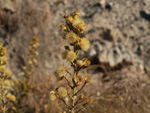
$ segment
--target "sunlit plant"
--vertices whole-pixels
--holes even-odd
[[[29,50],[27,58],[27,62],[25,66],[23,66],[23,70],[24,74],[20,79],[16,79],[13,81],[14,85],[13,90],[12,92],[16,95],[17,99],[16,103],[15,103],[17,110],[17,112],[20,112],[24,105],[23,105],[22,101],[24,97],[27,98],[28,98],[29,93],[32,89],[31,79],[33,78],[34,72],[37,65],[37,57],[38,53],[37,50],[39,45],[38,38],[36,37],[32,37],[32,40],[29,47]]]
[[[7,61],[8,61],[6,56],[4,55],[6,55],[6,51],[4,47],[3,48],[3,44],[0,44],[0,112],[2,113],[4,113],[8,112],[9,109],[11,109],[10,106],[10,104],[16,100],[16,97],[10,93],[10,91],[11,83],[9,79],[12,74],[12,72],[11,71],[6,69],[6,67]],[[15,109],[14,106],[13,108]]]
[[[66,106],[67,110],[61,112],[64,113],[77,113],[81,111],[86,105],[91,104],[92,100],[90,97],[87,98],[86,99],[84,94],[81,94],[81,92],[85,86],[89,83],[90,83],[91,79],[89,76],[86,76],[83,80],[83,76],[79,75],[79,73],[83,68],[88,66],[90,65],[90,61],[87,59],[79,59],[79,52],[82,51],[87,51],[90,47],[90,42],[87,38],[83,37],[81,38],[80,39],[79,34],[84,32],[85,30],[86,25],[84,21],[80,18],[79,13],[76,11],[75,11],[72,16],[65,15],[64,18],[66,22],[66,25],[62,24],[60,27],[65,31],[63,38],[64,39],[68,42],[70,46],[64,46],[65,50],[62,54],[62,58],[70,62],[70,65],[73,69],[73,73],[69,72],[64,64],[58,67],[58,68],[56,71],[56,76],[59,81],[64,80],[66,81],[71,90],[70,90],[62,86],[57,88],[56,89],[55,91],[51,91],[50,94],[50,99],[53,101],[57,100],[55,99],[60,99]],[[70,102],[66,102],[65,98],[68,97],[69,97]],[[68,73],[69,77],[65,75],[67,75]]]

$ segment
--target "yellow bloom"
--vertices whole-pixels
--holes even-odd
[[[85,29],[86,25],[84,21],[79,18],[75,19],[74,19],[72,26],[77,30],[79,31],[77,32],[83,33]]]
[[[16,97],[14,95],[10,94],[8,94],[7,97],[8,100],[11,101],[15,101],[16,99]]]
[[[57,69],[56,73],[57,77],[58,80],[62,80],[66,71],[66,67],[63,65],[62,65]]]
[[[9,80],[5,80],[4,82],[4,86],[8,87],[10,85],[10,81]]]
[[[63,98],[67,96],[67,90],[63,87],[61,87],[57,89],[57,92],[60,97]]]
[[[57,97],[56,98],[56,93],[53,91],[51,91],[49,96],[50,98],[50,100],[55,101]]]
[[[79,68],[80,67],[84,66],[84,64],[85,64],[83,60],[77,60],[77,64]]]
[[[71,31],[67,33],[66,32],[64,39],[65,37],[66,41],[70,43],[71,44],[75,43],[76,42],[78,38],[76,34],[72,31]]]
[[[7,62],[7,57],[3,56],[1,57],[0,58],[0,65],[6,64]]]
[[[90,63],[90,61],[86,59],[84,62],[84,66],[90,66],[91,61]]]
[[[32,65],[33,63],[30,59],[28,62],[29,65]]]
[[[71,16],[66,18],[64,19],[66,19],[66,23],[69,25],[73,25],[71,24],[75,21],[74,20]]]
[[[79,38],[78,41],[78,45],[80,48],[80,49],[85,51],[89,49],[90,47],[90,43],[88,39],[84,38]]]
[[[34,57],[33,62],[36,67],[37,65],[37,61]]]
[[[4,73],[6,71],[6,67],[3,65],[1,66],[0,67],[0,73]]]
[[[64,31],[68,31],[68,28],[63,24],[59,26],[61,27],[60,28],[64,30]]]
[[[83,100],[85,96],[82,94],[79,96],[79,100]]]
[[[4,47],[1,47],[0,50],[0,56],[4,56],[6,53],[6,51]]]
[[[76,53],[72,51],[66,51],[62,53],[63,60],[64,59],[65,59],[69,61],[73,62],[77,57]]]
[[[13,73],[9,70],[8,69],[5,73],[6,78],[9,78],[12,74]]]

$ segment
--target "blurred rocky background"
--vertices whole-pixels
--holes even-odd
[[[59,27],[60,24],[64,23],[63,14],[70,14],[76,10],[79,11],[81,17],[87,24],[85,33],[82,35],[91,40],[91,48],[85,53],[81,53],[80,57],[88,57],[91,61],[91,66],[84,70],[93,77],[92,87],[97,87],[92,93],[98,96],[103,95],[102,92],[106,90],[104,97],[108,94],[120,96],[116,98],[124,100],[118,100],[123,102],[126,107],[123,112],[112,110],[111,105],[115,104],[118,110],[117,102],[112,103],[107,101],[108,106],[102,106],[105,102],[98,99],[98,104],[93,104],[89,109],[89,113],[149,113],[150,107],[149,87],[150,65],[150,0],[0,0],[0,42],[4,43],[7,50],[7,54],[9,58],[9,67],[13,72],[13,76],[18,77],[22,75],[22,67],[26,61],[26,55],[28,51],[29,44],[33,36],[38,37],[40,45],[39,50],[38,65],[37,74],[41,74],[43,78],[49,76],[53,78],[55,71],[59,65],[64,63],[64,61],[61,57],[61,54],[64,50],[64,44],[66,44],[62,37],[63,31]],[[95,111],[91,110],[100,106],[106,109],[109,107],[111,112],[105,110]],[[138,108],[140,109],[134,112],[134,108]],[[141,92],[138,96],[134,94]],[[131,89],[135,89],[132,93]],[[127,106],[131,103],[131,107]],[[108,91],[109,87],[112,89]],[[43,113],[46,111],[40,112]],[[50,112],[54,113],[55,111]]]

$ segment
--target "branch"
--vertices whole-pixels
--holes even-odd
[[[84,106],[75,113],[78,113],[84,109],[87,104],[86,103],[82,105]]]
[[[86,81],[81,88],[74,94],[74,96],[78,94],[84,87],[86,85]]]
[[[68,71],[66,70],[67,73],[71,76],[73,75]]]
[[[64,76],[64,77],[71,89],[73,89],[73,88],[67,78]]]
[[[69,104],[68,106],[66,102],[63,98],[62,98],[58,98],[67,106],[65,107],[70,108]]]

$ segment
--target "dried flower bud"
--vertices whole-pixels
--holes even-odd
[[[63,98],[67,96],[67,90],[63,87],[61,87],[57,89],[57,92],[60,97]]]
[[[72,14],[75,15],[79,15],[79,13],[80,12],[76,11]]]
[[[12,109],[14,111],[18,110],[17,109],[17,108],[13,106]]]
[[[81,82],[83,80],[82,76],[78,75],[76,78],[77,82]]]
[[[36,67],[37,65],[37,61],[34,57],[33,62]]]
[[[12,75],[12,72],[9,70],[8,69],[5,73],[5,77],[8,78]]]
[[[0,67],[0,73],[4,73],[6,71],[6,67],[3,65],[1,66]]]
[[[83,100],[85,96],[82,94],[79,96],[79,100]]]
[[[39,55],[39,54],[36,50],[34,54],[37,56]]]
[[[49,96],[50,98],[50,100],[55,101],[57,97],[55,92],[53,91],[51,91]]]
[[[0,58],[0,65],[6,64],[8,59],[6,58],[8,57],[3,56],[1,57]]]
[[[64,30],[64,31],[68,31],[68,28],[63,24],[59,26],[61,27],[60,28]]]
[[[77,60],[77,66],[80,67],[84,66],[84,64],[85,64],[83,60]]]
[[[9,80],[5,80],[4,82],[4,86],[8,87],[9,85],[10,87],[10,81]]]
[[[79,38],[78,41],[78,45],[80,48],[80,49],[85,51],[89,49],[90,45],[90,43],[88,39],[84,38]]]
[[[91,81],[91,78],[87,76],[85,78],[85,82],[88,83],[92,82]]]
[[[76,53],[72,51],[66,51],[62,53],[63,60],[64,59],[65,59],[69,61],[73,62],[77,57]]]
[[[78,38],[76,34],[72,31],[71,31],[67,33],[66,32],[64,39],[65,37],[66,41],[70,43],[71,44],[75,43],[76,42]]]
[[[80,86],[82,83],[83,82],[76,82],[76,86]]]
[[[16,97],[14,95],[10,94],[9,95],[8,93],[7,98],[9,101],[13,101],[13,103],[16,99]]]
[[[68,15],[64,15],[64,18],[68,18],[69,16]]]
[[[32,65],[33,63],[30,59],[28,62],[29,65]]]
[[[72,25],[74,21],[75,20],[71,17],[66,17],[68,18],[64,18],[66,19],[66,23],[69,25]]]
[[[1,44],[0,47],[0,56],[4,56],[6,53],[6,51],[4,47],[3,48],[3,44]]]
[[[92,103],[92,99],[91,98],[87,98],[86,101],[87,104],[91,104]]]
[[[86,59],[84,62],[84,66],[90,66],[91,61],[90,63],[90,61]]]
[[[77,19],[74,19],[72,26],[77,30],[79,31],[77,32],[83,33],[85,29],[86,23],[85,25],[84,21],[79,18],[75,18]]]
[[[58,80],[62,80],[66,71],[66,67],[63,65],[61,65],[56,71],[57,78]]]

